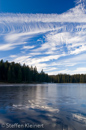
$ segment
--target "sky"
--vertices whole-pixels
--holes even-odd
[[[43,69],[44,71],[50,75],[55,75],[60,73],[73,74],[86,74],[86,1],[84,0],[0,0],[0,61],[2,58],[5,62],[6,61],[12,62],[13,61],[22,65],[25,63],[26,65],[35,67],[36,66],[39,72]]]

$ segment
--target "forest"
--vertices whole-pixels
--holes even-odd
[[[36,83],[41,82],[51,82],[51,77],[49,77],[47,73],[46,75],[43,71],[43,69],[39,74],[36,67],[33,68],[31,65],[31,67],[24,65],[26,64],[21,65],[20,63],[11,62],[10,64],[7,60],[5,63],[2,59],[0,62],[0,82],[11,83],[34,83],[38,82]]]
[[[11,63],[7,61],[5,63],[2,59],[0,62],[0,82],[3,83],[41,83],[45,82],[52,83],[50,82],[55,83],[86,83],[86,74],[76,74],[72,75],[66,74],[50,75],[46,74],[42,69],[40,73],[37,71],[37,67],[36,66],[34,67],[30,66],[32,67],[30,67],[24,64],[22,65],[19,63],[11,62]]]
[[[86,74],[76,74],[72,75],[66,74],[57,74],[59,75],[54,75],[50,76],[52,80],[52,82],[57,83],[86,83]]]

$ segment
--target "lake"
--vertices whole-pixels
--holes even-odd
[[[28,130],[26,129],[37,130],[86,130],[86,84],[29,84],[11,85],[7,84],[9,85],[0,85],[0,130],[8,130],[12,129],[19,130]]]

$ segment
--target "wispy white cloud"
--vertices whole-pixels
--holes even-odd
[[[14,45],[13,47],[12,44],[3,44],[5,45],[1,44],[0,47],[0,51],[5,51],[14,49]]]
[[[3,13],[0,14],[1,20],[0,18],[0,23],[4,22],[9,23],[25,23],[40,22],[46,23],[51,22],[82,22],[86,21],[85,15],[85,11],[83,6],[84,5],[80,4],[78,5],[74,8],[73,8],[68,11],[64,13],[59,15],[60,14],[11,14],[13,13],[9,14],[5,14],[4,13],[2,14]]]
[[[21,48],[26,50],[34,48],[36,46],[23,46],[23,48]]]
[[[17,57],[17,55],[10,55],[11,58],[13,58]]]
[[[52,72],[47,73],[50,75],[52,75],[55,74],[53,75],[60,74],[72,74],[70,75],[75,74],[86,74],[86,67],[80,67],[78,68],[73,70],[67,69],[63,69],[59,71],[60,70],[56,70]]]
[[[51,73],[54,71],[57,73],[61,72],[60,69],[62,69],[62,72],[76,73],[79,71],[80,73],[84,71],[85,67],[83,65],[79,67],[79,63],[76,58],[72,58],[78,56],[78,54],[81,59],[83,59],[83,57],[81,53],[86,53],[86,10],[84,6],[85,2],[84,0],[78,0],[77,2],[76,0],[77,6],[62,14],[19,14],[5,13],[7,14],[1,13],[0,16],[0,37],[2,38],[0,41],[0,51],[8,51],[13,50],[14,53],[12,55],[12,51],[9,57],[7,55],[7,59],[11,61],[20,62],[21,64],[25,63],[29,65],[37,66],[38,70],[44,69],[46,72]],[[77,65],[77,69],[73,67]],[[70,67],[75,71],[71,71]],[[15,54],[14,49],[16,49],[16,53]]]

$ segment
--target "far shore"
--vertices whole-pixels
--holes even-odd
[[[0,82],[0,86],[15,86],[13,85],[17,86],[21,85],[22,86],[26,85],[39,84],[47,84],[47,82],[40,83],[39,81],[39,83],[35,82],[27,83],[6,83]]]
[[[5,83],[1,82],[0,84],[0,88],[2,86],[26,86],[30,85],[43,84],[86,84],[86,83],[46,83],[48,82],[39,83],[35,82],[31,83]]]

